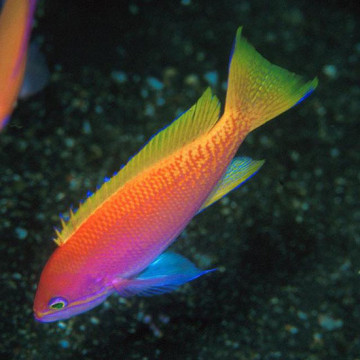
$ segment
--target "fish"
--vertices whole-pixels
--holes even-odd
[[[36,6],[36,0],[7,0],[3,6],[0,16],[0,131],[5,127],[9,120],[17,99],[23,81],[26,63],[28,45],[32,26],[33,18]]]
[[[114,293],[124,297],[137,296],[149,296],[167,293],[194,279],[214,271],[214,269],[202,270],[185,257],[168,249],[193,217],[248,180],[260,169],[264,162],[246,157],[237,157],[236,152],[248,133],[302,101],[312,93],[317,86],[318,80],[304,81],[302,77],[272,64],[259,54],[242,35],[242,27],[237,30],[229,65],[228,83],[224,111],[220,117],[220,103],[209,87],[194,105],[157,134],[116,174],[110,178],[106,178],[99,190],[89,196],[76,212],[70,210],[69,220],[61,219],[62,229],[57,229],[55,240],[58,246],[48,260],[41,274],[34,300],[34,318],[42,323],[67,319],[96,307]]]

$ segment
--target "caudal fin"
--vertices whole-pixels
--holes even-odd
[[[242,28],[240,27],[237,31],[233,52],[230,62],[229,70],[228,85],[225,108],[225,113],[237,117],[244,121],[248,121],[249,131],[251,131],[302,101],[313,92],[317,85],[318,81],[316,78],[306,83],[301,77],[282,68],[272,64],[260,55],[241,35]]]

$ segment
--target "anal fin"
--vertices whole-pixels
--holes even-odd
[[[255,175],[264,163],[264,160],[253,160],[248,157],[237,157],[232,160],[225,173],[213,191],[204,203],[200,209],[199,212],[211,205],[215,202],[220,199],[231,191],[240,186],[248,180],[254,175]]]
[[[142,296],[149,296],[158,295],[172,291],[176,289],[181,285],[197,278],[207,273],[215,270],[216,269],[206,270],[198,269],[193,263],[184,257],[173,252],[165,252],[157,258],[142,272],[134,278],[130,279],[116,279],[113,281],[113,285],[117,292],[123,297],[127,297],[135,295]]]

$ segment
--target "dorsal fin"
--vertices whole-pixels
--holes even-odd
[[[197,138],[211,129],[217,121],[219,117],[220,105],[218,99],[212,95],[210,87],[208,88],[199,99],[196,104],[165,128],[154,136],[128,163],[119,173],[117,176],[118,185],[123,184],[144,170]]]
[[[86,219],[94,211],[113,194],[119,190],[124,184],[146,169],[202,135],[208,132],[215,124],[219,118],[220,104],[216,96],[213,95],[209,87],[193,106],[156,135],[135,155],[119,173],[106,181],[99,190],[87,198],[75,214],[70,210],[70,220],[66,223],[62,221],[62,232],[56,231],[57,238],[53,240],[60,246],[64,244],[72,234]]]

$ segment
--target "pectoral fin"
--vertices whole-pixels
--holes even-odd
[[[220,199],[231,191],[240,186],[253,176],[261,167],[265,161],[263,160],[257,161],[252,159],[248,157],[237,157],[232,160],[224,175],[208,198],[202,206],[199,211],[199,212],[211,205],[215,202]]]
[[[178,254],[171,252],[166,252],[162,254],[141,273],[137,277],[130,279],[116,279],[113,281],[113,285],[117,292],[123,297],[127,297],[135,295],[144,296],[149,296],[158,295],[172,291],[176,289],[181,285],[216,269],[206,270],[198,269],[194,264],[184,257]]]

